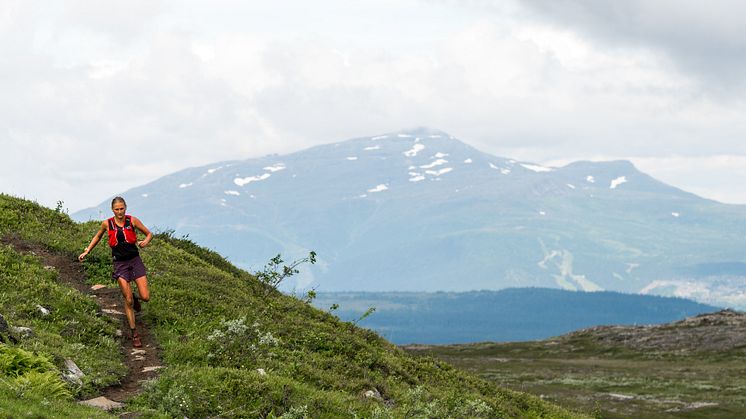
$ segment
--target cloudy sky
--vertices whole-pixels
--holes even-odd
[[[441,129],[488,153],[556,166],[578,159],[630,159],[642,170],[670,184],[722,202],[746,204],[746,77],[746,3],[741,1],[647,0],[608,1],[588,0],[458,0],[174,1],[50,1],[4,0],[0,6],[0,138],[3,160],[0,170],[0,191],[34,199],[52,208],[59,199],[72,211],[96,204],[111,195],[185,167],[299,150],[308,146],[420,126]]]

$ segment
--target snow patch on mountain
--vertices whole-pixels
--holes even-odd
[[[379,145],[374,145],[376,146],[372,146],[366,147],[365,146],[364,151],[369,151],[381,149]]]
[[[179,188],[186,188],[191,186],[194,184],[191,182],[189,183],[183,183],[179,185]]]
[[[671,212],[671,215],[676,218],[680,217],[680,213],[678,212]]]
[[[538,165],[523,163],[519,164],[526,169],[539,173],[542,172],[550,172],[554,170],[553,168],[550,168]]]
[[[265,167],[262,169],[273,173],[279,171],[283,170],[287,167],[282,163],[278,163],[271,166]]]
[[[383,191],[388,190],[388,187],[384,184],[379,184],[373,188],[366,191],[369,193],[375,193]]]
[[[573,256],[571,252],[565,249],[551,250],[547,250],[542,240],[539,239],[544,255],[543,259],[536,264],[543,269],[548,270],[556,269],[558,273],[552,275],[556,282],[561,288],[575,291],[579,290],[586,291],[600,291],[604,289],[600,286],[587,278],[582,274],[575,274],[573,271]]]
[[[511,169],[507,168],[499,167],[492,163],[489,163],[489,165],[492,169],[497,170],[502,174],[505,175],[507,175],[511,173]]]
[[[576,187],[572,184],[568,184],[570,183],[566,184],[570,189],[576,189]]]
[[[590,175],[586,177],[586,181],[590,183],[595,183],[595,177]]]
[[[150,195],[146,193],[144,193],[140,195],[142,196],[140,197],[146,198]]]
[[[411,138],[412,136],[413,135],[405,134],[398,134],[397,137],[402,138]]]
[[[420,143],[417,143],[413,145],[412,149],[409,150],[402,153],[407,157],[415,157],[418,153],[419,152],[425,149],[424,145]]]
[[[621,176],[614,179],[610,182],[610,189],[615,189],[620,185],[627,182],[627,180],[625,176]]]
[[[240,192],[233,190],[225,190],[224,193],[225,194],[227,195],[238,196],[240,195]]]
[[[474,161],[470,158],[468,158],[464,160],[464,163],[466,164],[470,164]]]
[[[383,135],[379,136],[371,137],[371,140],[379,140],[388,138],[388,135]]]
[[[217,166],[219,167],[212,168],[207,170],[207,174],[211,174],[224,167],[222,166]]]
[[[351,157],[346,157],[346,160],[350,161],[354,161],[358,159],[358,157],[354,156],[349,156]]]
[[[425,169],[430,169],[435,167],[441,165],[448,163],[448,161],[440,158],[427,165],[423,165],[419,166],[420,168]]]
[[[425,172],[425,173],[436,177],[441,175],[452,171],[454,169],[450,167],[448,167],[436,171],[432,170],[429,170]]]
[[[641,265],[638,263],[627,263],[627,267],[625,270],[625,271],[627,274],[631,274],[633,270],[639,267]]]
[[[252,182],[254,182],[264,180],[272,176],[268,173],[264,173],[264,174],[257,176],[246,177],[242,178],[238,177],[234,179],[234,183],[239,186],[243,186]]]
[[[449,154],[440,152],[437,152],[433,157],[438,159],[449,156]]]

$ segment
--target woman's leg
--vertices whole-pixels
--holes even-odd
[[[145,302],[148,302],[150,298],[147,280],[147,276],[142,276],[134,280],[137,285],[139,295],[139,299]]]
[[[135,329],[136,325],[135,320],[135,314],[133,308],[133,296],[131,287],[128,281],[119,276],[118,281],[124,300],[124,308],[125,312],[129,325],[130,329]]]

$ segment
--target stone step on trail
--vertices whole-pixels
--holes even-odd
[[[99,408],[106,411],[122,408],[124,404],[109,399],[104,396],[100,396],[95,398],[78,402],[79,404]]]

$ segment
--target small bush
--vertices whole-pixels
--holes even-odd
[[[6,386],[19,398],[69,400],[72,396],[66,384],[60,377],[58,373],[53,371],[43,372],[32,371],[23,375],[10,379],[4,379],[0,380],[1,383]]]
[[[218,366],[249,367],[253,365],[261,358],[272,357],[272,348],[278,346],[279,341],[270,331],[263,331],[259,323],[255,322],[249,326],[246,316],[238,319],[222,321],[220,327],[212,331],[207,340],[210,344],[210,351],[207,356],[212,364]]]
[[[0,378],[0,383],[20,398],[47,398],[62,400],[71,398],[71,394],[55,367],[47,358],[21,349],[0,344],[0,373],[6,378]]]
[[[0,374],[9,377],[15,378],[32,372],[41,373],[55,370],[55,366],[46,358],[21,349],[0,344]]]

